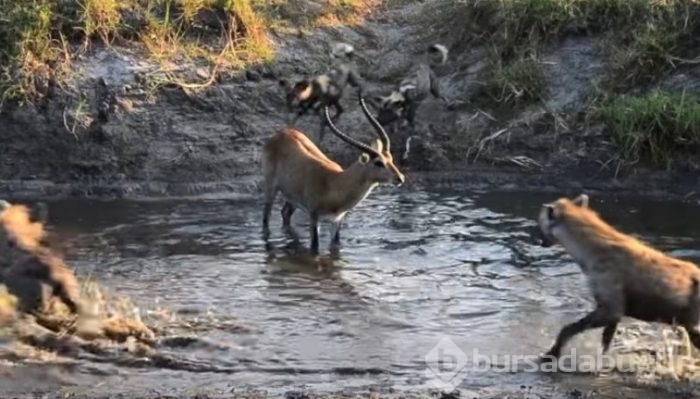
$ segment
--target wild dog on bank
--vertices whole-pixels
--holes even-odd
[[[399,86],[388,95],[375,97],[373,101],[379,105],[378,120],[384,128],[390,128],[393,134],[397,133],[399,125],[406,123],[410,128],[412,136],[415,132],[415,118],[417,110],[424,100],[431,95],[435,98],[441,100],[449,109],[450,105],[446,97],[441,92],[440,83],[434,70],[436,66],[446,65],[448,59],[449,51],[446,46],[439,44],[432,44],[427,50],[426,58],[419,63],[417,69],[408,76],[400,81]],[[403,158],[407,158],[410,147],[411,135],[405,140]]]
[[[269,235],[269,218],[274,200],[279,191],[284,195],[285,201],[281,211],[284,226],[290,226],[291,217],[296,208],[304,209],[310,216],[310,246],[313,253],[318,253],[318,223],[321,218],[329,218],[334,225],[331,245],[335,247],[340,244],[340,229],[343,218],[379,184],[392,182],[400,186],[406,178],[394,164],[390,149],[390,138],[367,108],[364,98],[359,92],[359,101],[364,114],[379,137],[372,147],[344,134],[334,125],[327,106],[324,107],[324,115],[333,133],[339,138],[362,153],[358,161],[345,169],[329,158],[302,132],[289,128],[284,129],[267,140],[263,148],[262,163],[264,187],[263,234],[266,241]]]
[[[353,62],[354,48],[346,43],[335,43],[331,48],[331,58],[335,61],[329,72],[299,81],[292,85],[287,79],[280,79],[279,84],[284,89],[287,108],[290,113],[296,112],[290,123],[295,124],[299,118],[312,110],[320,116],[320,125],[318,139],[318,144],[322,141],[325,134],[326,121],[323,113],[324,107],[331,106],[335,109],[335,113],[331,119],[336,122],[344,111],[340,102],[347,87],[350,86],[362,90],[362,80]]]
[[[597,213],[589,208],[589,197],[583,193],[573,200],[562,198],[542,206],[538,219],[543,247],[557,243],[563,246],[579,265],[586,276],[597,307],[583,318],[562,328],[550,350],[544,355],[559,357],[562,346],[574,336],[588,329],[603,327],[602,338],[603,352],[607,351],[622,317],[626,316],[645,321],[679,325],[685,328],[693,345],[700,350],[700,331],[697,326],[700,319],[700,298],[698,294],[700,278],[700,271],[695,264],[672,257],[657,250],[631,236],[619,231],[601,219]]]

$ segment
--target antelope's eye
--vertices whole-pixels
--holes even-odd
[[[378,167],[384,167],[384,164],[381,159],[377,159],[374,161],[374,165]]]

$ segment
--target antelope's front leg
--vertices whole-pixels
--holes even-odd
[[[311,242],[310,245],[310,249],[313,254],[319,254],[319,246],[318,223],[318,215],[315,213],[311,213],[310,218],[310,238]]]

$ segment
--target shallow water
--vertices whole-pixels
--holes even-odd
[[[555,198],[550,194],[499,192],[475,193],[448,187],[380,188],[347,217],[342,233],[342,248],[337,259],[328,256],[329,231],[322,225],[322,262],[313,259],[282,229],[277,206],[273,210],[271,251],[266,251],[261,235],[259,199],[237,200],[108,201],[64,200],[49,203],[52,240],[81,276],[91,275],[145,309],[160,307],[194,318],[214,312],[220,320],[239,319],[248,329],[234,331],[224,328],[197,329],[197,337],[216,345],[193,345],[164,349],[190,366],[180,368],[128,368],[105,364],[85,364],[81,372],[99,374],[102,388],[122,391],[229,390],[233,387],[261,388],[271,392],[305,389],[328,390],[374,387],[405,389],[432,388],[425,374],[425,355],[444,338],[450,338],[469,355],[475,347],[482,355],[535,355],[545,350],[563,324],[578,318],[592,307],[580,270],[560,248],[539,248],[529,235],[541,203]],[[594,197],[591,205],[612,223],[676,255],[700,261],[700,205]],[[470,389],[491,386],[550,385],[557,378],[540,374],[491,372],[468,374],[461,385]],[[306,215],[298,211],[293,220],[302,245],[307,245]],[[599,330],[585,335],[597,344]]]

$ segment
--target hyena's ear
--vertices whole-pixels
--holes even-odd
[[[589,197],[585,194],[580,194],[579,196],[575,198],[572,202],[576,205],[583,208],[588,208],[589,204]]]
[[[547,212],[547,219],[552,220],[556,219],[558,213],[554,204],[550,203],[542,205]]]

